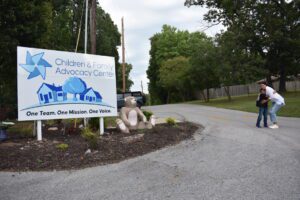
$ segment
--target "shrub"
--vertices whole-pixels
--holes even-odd
[[[16,122],[15,125],[9,128],[8,128],[7,132],[10,133],[12,133],[20,135],[22,137],[28,138],[33,137],[33,131],[34,123],[32,122]]]
[[[90,118],[88,122],[88,127],[92,130],[98,130],[99,128],[99,118],[95,117],[97,118]]]
[[[60,150],[64,151],[68,149],[69,145],[64,143],[63,143],[56,145],[56,148]]]
[[[106,128],[110,126],[111,127],[116,127],[116,117],[105,117],[104,120],[104,127]]]
[[[98,118],[91,118],[89,121],[89,128],[92,130],[99,130],[99,123],[100,119]],[[104,127],[107,128],[109,126],[116,127],[116,121],[115,123],[116,117],[105,117],[104,120]]]
[[[171,126],[175,126],[176,124],[176,122],[174,118],[173,118],[170,117],[166,119],[166,123]]]
[[[94,149],[96,149],[98,145],[98,139],[96,134],[92,132],[89,128],[86,128],[82,130],[81,135],[84,139],[88,142],[89,148]]]
[[[148,122],[150,118],[153,114],[151,111],[143,110],[143,114],[146,116],[147,120]]]

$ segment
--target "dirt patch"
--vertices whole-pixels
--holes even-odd
[[[63,134],[58,131],[44,131],[43,137],[43,141],[38,142],[35,138],[19,138],[14,135],[12,135],[10,140],[0,143],[0,170],[5,171],[28,171],[61,170],[76,169],[112,163],[118,162],[130,158],[142,155],[156,150],[166,146],[176,144],[183,140],[192,138],[193,134],[200,126],[186,122],[173,126],[169,126],[165,124],[161,124],[150,130],[141,130],[133,131],[129,134],[123,134],[114,129],[108,130],[108,135],[99,137],[96,149],[89,151],[88,143],[78,134]],[[60,144],[68,144],[66,149],[56,147]]]

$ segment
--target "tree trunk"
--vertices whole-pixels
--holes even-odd
[[[249,98],[250,95],[250,87],[248,83],[247,86],[246,85],[247,88],[247,92]]]
[[[186,100],[185,96],[186,98],[185,92],[181,92],[181,97],[183,102],[187,101]]]
[[[200,93],[202,96],[204,101],[207,102],[207,100],[203,90],[201,90]]]
[[[207,93],[206,97],[207,95],[207,99],[206,99],[208,103],[210,98],[209,95],[209,88],[206,89],[206,95]]]
[[[279,88],[279,92],[284,93],[286,92],[286,77],[285,68],[282,64],[280,67],[280,77]]]
[[[224,89],[227,96],[228,97],[228,101],[231,101],[232,99],[230,93],[230,91],[229,86],[224,86]]]

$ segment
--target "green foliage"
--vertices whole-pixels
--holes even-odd
[[[52,15],[52,11],[51,13],[52,6],[49,1],[41,1],[37,0],[27,1],[20,1],[2,0],[0,6],[0,39],[1,37],[0,47],[0,105],[5,105],[10,104],[14,106],[17,104],[16,86],[17,88],[16,75],[17,70],[14,66],[16,66],[16,50],[18,45],[25,46],[45,48],[50,42],[48,35],[51,33]]]
[[[96,149],[98,145],[98,138],[96,134],[92,132],[89,128],[86,128],[82,130],[81,135],[88,143],[89,144],[89,148],[94,149]]]
[[[90,118],[89,121],[89,128],[92,130],[99,130],[99,126],[100,120],[99,118]],[[104,120],[104,126],[105,128],[110,127],[116,127],[116,121],[115,123],[116,117],[105,117]]]
[[[68,149],[69,145],[64,143],[63,143],[56,145],[56,148],[60,150],[65,151]]]
[[[38,159],[36,160],[38,164],[42,164],[44,162],[40,159]]]
[[[8,134],[11,133],[17,134],[20,135],[20,136],[25,138],[29,138],[33,137],[33,131],[34,123],[32,122],[16,122],[15,125],[7,129]]]
[[[176,120],[173,118],[169,117],[166,119],[166,123],[171,126],[175,126],[176,124]]]
[[[250,0],[238,1],[208,0],[186,0],[185,5],[190,6],[195,5],[204,6],[210,9],[203,18],[210,23],[223,23],[223,25],[227,27],[228,32],[232,33],[235,49],[235,54],[244,51],[244,53],[255,57],[261,56],[263,69],[267,71],[264,75],[265,75],[269,81],[271,75],[280,75],[280,91],[284,91],[286,90],[285,86],[286,76],[298,74],[300,70],[299,63],[300,42],[299,11],[300,1],[293,0],[291,1],[254,1]],[[251,75],[251,70],[246,69]],[[233,59],[237,58],[234,54]],[[249,59],[254,59],[251,56]]]
[[[151,95],[151,99],[152,103],[157,104],[162,103],[166,103],[168,98],[167,91],[164,87],[162,87],[159,81],[160,77],[159,70],[162,65],[162,63],[170,59],[180,56],[188,57],[189,49],[189,42],[188,44],[189,37],[189,33],[186,31],[180,31],[173,27],[167,25],[163,25],[161,33],[156,34],[150,38],[151,45],[150,54],[150,63],[149,67],[147,71],[147,75],[150,81],[149,86],[149,91]]]
[[[99,130],[99,120],[100,122],[99,118],[89,118],[88,123],[88,125],[89,129],[94,130]]]
[[[78,33],[80,33],[79,44],[77,52],[84,52],[84,19],[83,4],[84,0],[48,0],[44,1],[34,0],[30,1],[26,0],[22,1],[18,0],[11,1],[7,0],[3,0],[0,5],[0,38],[1,36],[0,48],[0,105],[11,105],[11,107],[16,108],[17,100],[16,89],[17,85],[16,78],[16,70],[14,66],[16,65],[16,46],[23,46],[69,51],[75,51]],[[96,11],[96,18],[97,24],[96,29],[96,54],[101,55],[113,56],[115,58],[118,90],[121,90],[121,67],[119,63],[119,57],[117,48],[120,44],[120,34],[117,27],[112,20],[109,14],[107,13],[98,5]],[[129,77],[129,73],[132,68],[131,64],[127,64],[126,75],[127,90],[133,84]]]
[[[172,59],[170,59],[162,63],[162,65],[159,70],[160,78],[159,77],[159,82],[163,88],[167,90],[168,91],[167,102],[168,103],[170,102],[170,98],[171,98],[176,101],[177,100],[185,101],[185,100],[188,95],[188,91],[190,91],[185,88],[190,88],[190,82],[188,78],[189,75],[188,70],[190,65],[189,60],[189,59],[185,57],[180,56]],[[176,94],[173,96],[171,96],[173,91]]]
[[[150,118],[153,114],[153,112],[145,110],[142,110],[143,113],[146,117],[148,122],[150,119]]]
[[[110,127],[116,127],[116,117],[105,117],[104,120],[104,126],[105,128]]]
[[[129,75],[132,69],[132,65],[127,63],[125,63],[125,83],[126,89],[124,90],[129,91],[130,91],[131,86],[133,85],[133,82],[130,78],[129,80]],[[123,73],[122,69],[122,65],[120,64],[117,69],[117,88],[119,93],[122,92],[123,84],[123,79],[122,75]]]
[[[192,86],[195,89],[203,90],[215,87],[219,87],[219,79],[217,71],[220,66],[219,60],[217,59],[216,48],[214,44],[212,39],[207,37],[203,37],[194,33],[195,34],[194,38],[194,42],[192,55],[190,61],[191,65],[189,71]],[[209,99],[209,95],[207,92],[206,98],[207,102]]]

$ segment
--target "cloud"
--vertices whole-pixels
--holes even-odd
[[[126,62],[130,63],[134,66],[130,75],[134,83],[132,90],[141,90],[141,80],[144,84],[144,90],[148,91],[147,84],[149,81],[147,78],[146,71],[148,67],[150,58],[149,54],[150,46],[150,42],[149,38],[161,31],[162,25],[166,24],[174,26],[181,30],[196,31],[201,31],[208,25],[203,19],[203,15],[208,11],[206,8],[196,7],[192,7],[188,8],[184,6],[184,0],[140,0],[136,1],[130,0],[99,0],[100,5],[105,11],[109,13],[111,17],[121,31],[121,18],[124,17],[125,34]],[[210,28],[204,32],[210,36],[213,36],[224,27],[220,25]],[[121,47],[119,50],[121,56]]]

